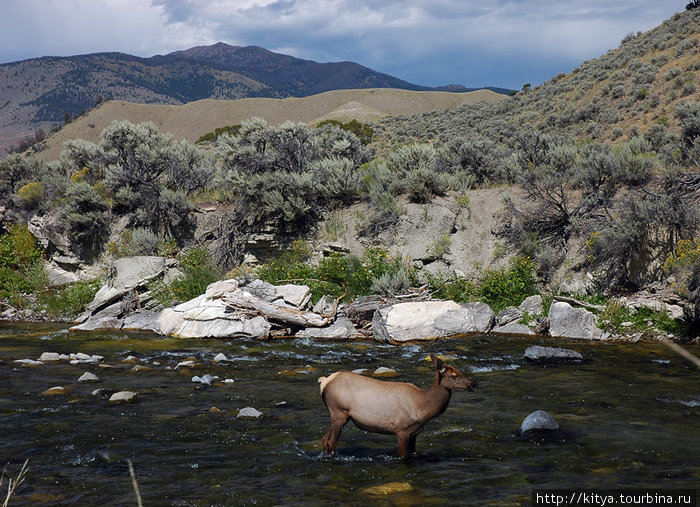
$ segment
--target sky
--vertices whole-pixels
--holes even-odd
[[[520,89],[524,83],[541,84],[559,72],[569,72],[585,60],[593,59],[618,46],[625,34],[652,29],[674,13],[683,11],[687,0],[273,0],[0,0],[0,63],[46,56],[63,56],[108,51],[116,51],[144,57],[220,42],[240,46],[257,45],[276,52],[321,62],[352,61],[422,86],[459,84],[470,87],[493,86]]]

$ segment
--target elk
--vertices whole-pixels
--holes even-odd
[[[345,424],[350,420],[360,429],[370,432],[397,435],[400,458],[406,458],[415,453],[416,439],[428,421],[443,413],[447,408],[453,391],[474,390],[477,383],[432,354],[430,357],[437,370],[431,388],[423,390],[409,383],[382,381],[347,371],[340,371],[319,379],[321,394],[330,416],[331,423],[322,440],[324,456],[335,454],[337,441]]]

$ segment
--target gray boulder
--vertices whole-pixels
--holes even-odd
[[[96,294],[92,302],[86,306],[86,310],[76,321],[77,325],[71,329],[78,330],[111,329],[121,329],[124,324],[124,319],[133,313],[143,310],[157,310],[161,307],[156,301],[152,299],[147,287],[149,283],[155,280],[160,280],[167,283],[182,274],[176,267],[176,260],[153,256],[139,256],[117,259],[110,266],[108,278]],[[129,328],[141,329],[139,322],[147,321],[153,315],[147,314],[140,318],[129,322]],[[150,330],[151,326],[146,323],[145,328]]]
[[[236,417],[241,418],[256,419],[262,417],[263,413],[252,407],[245,407],[239,411]]]
[[[495,321],[498,326],[504,326],[512,322],[516,322],[522,318],[523,314],[519,309],[512,306],[509,306],[500,311],[496,316]]]
[[[378,309],[375,313],[373,320],[373,332],[375,340],[395,344],[413,341],[430,340],[465,334],[478,333],[487,333],[491,330],[494,320],[494,314],[491,308],[484,303],[472,303],[460,304],[453,301],[421,301],[400,303]]]
[[[532,362],[559,362],[582,361],[584,357],[579,353],[572,350],[561,348],[545,347],[536,345],[527,348],[524,354],[525,359]]]
[[[541,314],[543,310],[543,301],[541,295],[534,295],[527,298],[519,305],[518,309],[524,314],[526,313],[530,315],[536,316]]]
[[[521,424],[520,429],[521,434],[525,434],[534,431],[551,431],[559,429],[559,426],[553,416],[542,410],[536,410],[526,417]]]
[[[548,316],[549,322],[549,332],[551,336],[556,337],[591,339],[600,339],[602,336],[602,331],[596,326],[596,318],[594,314],[582,308],[574,308],[569,304],[565,302],[554,302],[551,306]]]
[[[294,337],[301,338],[307,338],[321,340],[349,340],[356,332],[355,328],[351,320],[346,317],[339,317],[334,323],[327,327],[323,328],[318,328],[312,327],[301,330],[296,333]]]

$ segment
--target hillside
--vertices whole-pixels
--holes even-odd
[[[700,11],[696,9],[674,15],[659,26],[645,33],[632,34],[626,37],[619,46],[598,58],[584,62],[569,74],[560,73],[545,83],[532,89],[526,88],[515,95],[514,100],[476,108],[458,108],[437,113],[385,120],[389,135],[425,140],[448,140],[458,133],[479,132],[494,140],[510,143],[510,130],[516,126],[531,124],[539,130],[560,135],[567,134],[583,139],[612,142],[628,139],[639,133],[644,133],[654,124],[677,130],[679,124],[674,116],[675,107],[680,101],[698,101],[700,80]]]
[[[303,97],[337,89],[392,88],[412,90],[431,90],[350,62],[319,63],[272,52],[260,47],[236,47],[220,43],[147,58],[142,58],[120,53],[103,53],[64,57],[45,57],[0,65],[0,150],[18,143],[40,128],[47,132],[54,126],[63,122],[67,112],[74,117],[93,107],[99,97],[135,103],[177,105],[204,99],[229,100],[250,97]],[[448,87],[450,91],[471,91],[461,87]]]
[[[329,118],[344,120],[377,121],[386,115],[413,114],[478,103],[504,100],[505,96],[486,90],[463,93],[425,92],[379,88],[360,90],[338,90],[308,97],[279,99],[263,98],[249,98],[229,101],[217,100],[202,100],[179,106],[171,105],[149,105],[118,101],[110,101],[62,129],[47,140],[47,149],[39,152],[38,156],[46,161],[58,158],[62,143],[69,139],[80,138],[97,143],[101,130],[115,120],[126,119],[132,122],[152,121],[162,130],[173,134],[180,139],[196,140],[205,133],[212,132],[215,128],[239,123],[254,116],[263,117],[269,124],[279,124],[286,120],[314,123]]]

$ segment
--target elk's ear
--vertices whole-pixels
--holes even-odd
[[[443,361],[431,353],[430,357],[432,361],[436,368],[441,374],[445,372],[445,366]]]

